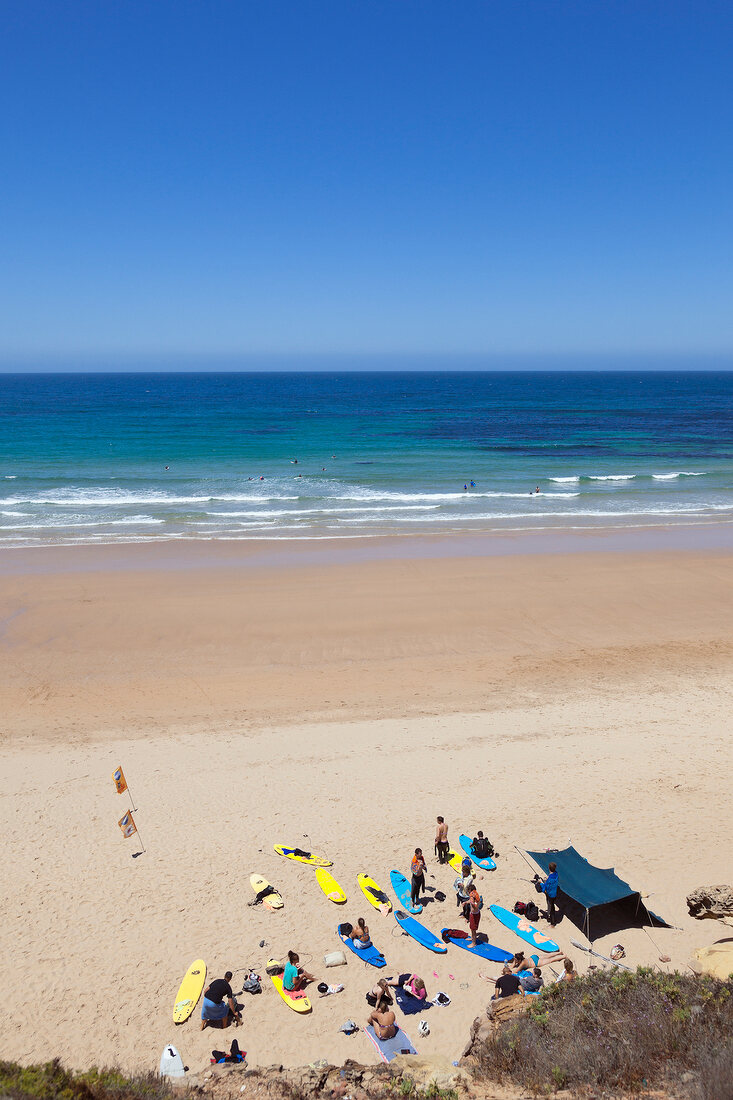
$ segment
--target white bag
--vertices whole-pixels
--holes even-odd
[[[325,954],[324,958],[324,963],[327,968],[343,965],[347,963],[346,957],[342,951],[336,951]]]

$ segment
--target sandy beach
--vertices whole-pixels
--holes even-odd
[[[733,558],[727,552],[677,551],[376,557],[354,550],[315,561],[293,549],[286,564],[268,565],[266,554],[218,546],[190,550],[183,546],[45,550],[3,559],[0,594],[4,872],[0,907],[0,947],[11,968],[1,1012],[4,1056],[29,1061],[59,1056],[72,1066],[117,1063],[130,1070],[156,1067],[164,1042],[174,1041],[193,1070],[206,1063],[210,1049],[236,1037],[253,1065],[376,1057],[363,1033],[347,1039],[337,1028],[350,1017],[363,1025],[373,976],[351,955],[347,967],[324,971],[323,954],[338,947],[335,924],[364,915],[392,973],[414,969],[453,1003],[427,1012],[432,1034],[419,1042],[415,1016],[403,1022],[420,1052],[459,1057],[472,1018],[485,1007],[490,989],[478,975],[495,971],[455,948],[438,957],[401,936],[394,920],[368,908],[355,882],[364,869],[386,887],[392,867],[406,871],[413,848],[421,844],[432,861],[435,814],[445,814],[452,839],[482,827],[501,853],[497,870],[478,882],[485,900],[507,906],[532,896],[531,872],[515,849],[575,846],[593,862],[616,868],[674,928],[651,933],[632,928],[595,942],[600,952],[621,941],[629,963],[683,968],[693,949],[725,935],[722,926],[688,918],[685,895],[699,884],[729,881],[731,841],[730,744]],[[347,986],[301,1019],[282,1002],[266,978],[262,996],[244,998],[244,1027],[224,1033],[198,1031],[198,1014],[178,1029],[170,1018],[177,986],[192,959],[203,956],[213,978],[232,968],[238,990],[246,965],[259,969],[291,946],[316,975]],[[308,867],[277,858],[274,843],[302,844],[328,855],[350,900],[342,909],[326,901]],[[147,852],[132,860],[136,839],[124,841],[116,823],[130,802],[115,793],[110,772],[120,763],[126,770]],[[446,892],[447,901],[427,904],[423,921],[434,930],[457,923],[451,870],[431,862],[428,886]],[[282,890],[286,905],[280,914],[247,907],[250,872],[258,870]],[[555,937],[583,972],[589,958],[570,946],[579,931],[564,919]],[[522,945],[485,913],[482,926],[493,942],[515,951]]]

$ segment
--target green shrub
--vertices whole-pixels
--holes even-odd
[[[733,1033],[733,985],[713,978],[661,973],[641,968],[635,972],[617,971],[599,972],[575,981],[551,986],[536,999],[530,1011],[506,1023],[475,1052],[481,1072],[490,1079],[511,1078],[514,1083],[539,1094],[563,1088],[590,1087],[632,1090],[663,1084],[689,1070],[696,1074],[687,1094],[701,1100],[722,1100],[733,1095],[733,1050],[728,1039]]]

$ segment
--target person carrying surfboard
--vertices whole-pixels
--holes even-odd
[[[435,847],[438,857],[438,862],[443,864],[448,862],[449,843],[448,840],[448,827],[442,816],[438,816],[435,840]]]

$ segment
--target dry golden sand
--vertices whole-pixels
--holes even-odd
[[[2,1055],[28,1061],[58,1055],[71,1065],[117,1062],[130,1069],[155,1066],[164,1042],[174,1041],[192,1069],[203,1065],[211,1048],[236,1036],[253,1063],[374,1058],[365,1036],[344,1037],[336,1029],[348,1017],[365,1022],[364,994],[375,976],[350,955],[347,967],[323,971],[322,955],[338,946],[335,923],[364,915],[394,974],[412,968],[453,998],[450,1008],[429,1010],[431,1036],[418,1042],[417,1017],[405,1023],[420,1052],[459,1057],[471,1020],[488,999],[475,959],[456,948],[438,957],[399,935],[394,919],[367,908],[355,877],[364,868],[386,887],[392,866],[405,870],[416,843],[431,854],[435,814],[446,814],[452,837],[482,826],[502,853],[498,870],[479,882],[487,904],[530,897],[529,871],[512,846],[564,846],[569,838],[591,861],[612,864],[678,929],[646,933],[635,928],[598,941],[600,952],[621,940],[632,965],[666,954],[681,968],[695,948],[722,936],[719,926],[689,919],[684,897],[694,886],[731,878],[730,744],[733,556],[687,553],[539,555],[300,565],[271,569],[212,551],[210,562],[133,553],[121,568],[102,548],[83,560],[52,551],[0,576],[3,880],[0,901],[0,950],[9,967],[1,1005]],[[171,1023],[172,1001],[187,964],[202,954],[213,976],[282,955],[290,946],[318,976],[345,984],[345,993],[315,1002],[310,1018],[292,1014],[265,978],[264,994],[245,1000],[243,1029],[199,1033],[197,1016],[180,1029]],[[350,900],[343,910],[324,899],[308,867],[277,858],[275,842],[308,844],[327,853]],[[129,803],[114,792],[110,772],[120,762],[126,768],[148,852],[134,860],[135,840],[123,841],[115,822]],[[431,864],[428,885],[446,891],[447,902],[427,905],[423,919],[434,930],[456,922],[451,870]],[[287,899],[281,914],[247,908],[253,869],[274,881]],[[513,950],[523,946],[486,914],[482,922],[492,941]],[[566,919],[556,932],[563,949],[580,936]],[[581,971],[589,959],[570,949]]]

